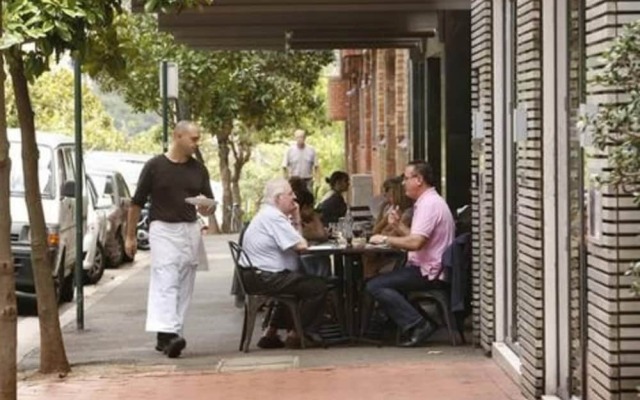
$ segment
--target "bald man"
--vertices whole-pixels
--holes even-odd
[[[193,157],[200,141],[200,132],[197,125],[188,121],[178,122],[173,132],[171,145],[166,153],[153,157],[143,167],[129,213],[125,248],[128,255],[133,258],[137,248],[136,229],[141,209],[150,197],[150,241],[151,263],[147,310],[146,331],[157,333],[156,350],[163,352],[169,358],[178,357],[186,346],[186,342],[182,335],[185,315],[191,299],[199,257],[199,251],[203,245],[197,214],[210,215],[213,210],[213,206],[194,206],[184,201],[189,197],[200,197],[213,198],[208,172],[205,166]]]
[[[285,153],[282,165],[283,171],[286,178],[297,177],[301,178],[307,186],[310,191],[313,192],[313,183],[314,175],[318,176],[318,162],[315,149],[306,143],[306,135],[305,131],[301,129],[297,129],[294,133],[295,142]]]

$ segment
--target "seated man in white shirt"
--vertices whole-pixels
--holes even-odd
[[[298,205],[291,187],[286,179],[279,178],[270,181],[266,184],[263,197],[263,204],[260,210],[252,220],[245,233],[242,245],[255,269],[243,271],[246,285],[250,288],[266,294],[293,294],[303,299],[301,314],[304,333],[313,340],[319,340],[317,330],[321,321],[327,288],[325,281],[319,277],[305,275],[298,271],[299,263],[298,252],[304,250],[309,246],[301,234],[301,221]],[[277,307],[270,322],[270,326],[257,344],[262,348],[278,348],[284,346],[277,333],[278,328],[283,328],[289,331],[287,343],[294,347],[299,343],[299,332],[295,332],[292,328],[291,320],[285,308]]]

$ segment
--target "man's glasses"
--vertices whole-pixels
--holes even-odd
[[[418,175],[412,175],[410,176],[403,176],[402,181],[405,182],[413,178],[418,177]]]

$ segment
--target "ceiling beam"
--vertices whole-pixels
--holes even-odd
[[[173,34],[177,41],[198,48],[229,50],[234,49],[284,49],[287,35],[289,48],[349,48],[350,43],[352,47],[375,48],[404,47],[415,46],[416,39],[432,36],[438,26],[438,10],[451,9],[469,9],[471,0],[276,0],[215,0],[213,5],[185,11],[179,14],[162,14],[158,15],[160,29]],[[138,0],[137,9],[144,0]]]
[[[396,0],[293,0],[286,1],[282,0],[215,0],[214,4],[198,8],[183,10],[182,15],[222,13],[226,14],[233,13],[258,12],[263,13],[294,12],[298,13],[317,12],[360,12],[373,11],[378,12],[401,11],[405,12],[451,10],[467,10],[471,8],[471,0],[424,0],[420,1]],[[143,12],[144,0],[133,0],[132,9],[136,12]]]

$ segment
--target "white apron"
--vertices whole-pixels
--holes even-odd
[[[150,279],[147,310],[146,331],[153,332],[182,333],[186,311],[190,303],[193,291],[196,270],[201,257],[201,252],[204,247],[199,224],[195,222],[191,223],[170,223],[159,221],[153,221],[150,226],[149,233],[151,260]]]

